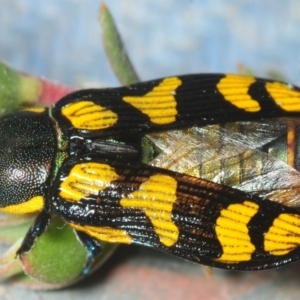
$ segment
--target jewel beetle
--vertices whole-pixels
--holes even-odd
[[[298,202],[300,157],[299,142],[300,89],[286,83],[246,76],[225,74],[196,74],[164,78],[117,88],[79,90],[64,97],[51,107],[27,109],[0,118],[0,212],[12,214],[38,213],[17,254],[30,251],[36,239],[44,232],[51,221],[51,215],[57,215],[74,229],[79,239],[88,251],[89,257],[85,272],[87,273],[96,256],[101,252],[99,241],[114,243],[137,244],[161,250],[187,260],[215,267],[244,270],[259,270],[279,266],[300,259],[300,211],[296,208]]]

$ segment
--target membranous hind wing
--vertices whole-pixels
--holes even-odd
[[[170,131],[148,135],[149,138],[162,152],[150,163],[155,166],[202,178],[218,183],[231,186],[255,195],[291,206],[297,206],[300,202],[300,190],[299,155],[298,150],[300,132],[299,119],[294,118],[284,119],[276,119],[272,118],[258,121],[226,123],[201,127],[195,127],[185,130]]]
[[[51,193],[52,210],[59,215],[71,226],[95,239],[115,243],[139,244],[161,250],[191,261],[228,269],[254,270],[275,267],[299,259],[300,253],[300,215],[298,211],[267,200],[256,198],[245,192],[198,178],[143,164],[119,162],[111,160],[100,159],[97,155],[87,155],[80,158],[70,158],[61,168]]]
[[[63,130],[69,134],[75,134],[85,137],[98,136],[116,138],[125,134],[145,134],[151,132],[160,131],[236,121],[255,120],[263,118],[291,116],[299,116],[300,108],[300,93],[297,87],[273,81],[238,75],[218,74],[198,74],[172,77],[135,84],[127,87],[108,89],[98,89],[84,90],[69,94],[58,102],[52,109],[52,114],[59,123]]]

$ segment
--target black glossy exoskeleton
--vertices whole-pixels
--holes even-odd
[[[18,253],[29,251],[37,238],[45,231],[54,213],[73,228],[90,253],[86,273],[94,258],[101,250],[98,241],[117,243],[134,243],[152,247],[195,262],[228,269],[254,270],[275,267],[300,259],[300,212],[295,208],[287,207],[298,203],[299,175],[299,142],[300,90],[296,87],[278,82],[237,75],[217,74],[204,74],[164,78],[120,88],[83,90],[68,95],[49,108],[20,111],[4,117],[0,120],[0,211],[12,214],[38,213],[36,220],[26,236]]]

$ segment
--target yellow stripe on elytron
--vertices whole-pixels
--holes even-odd
[[[222,78],[218,84],[217,83],[217,88],[224,98],[233,105],[248,112],[258,112],[261,108],[259,102],[252,98],[248,93],[250,85],[257,80],[253,77],[244,76],[238,75],[226,75],[226,77]]]
[[[149,117],[152,123],[161,125],[173,123],[175,120],[178,113],[176,107],[177,103],[175,98],[176,90],[182,83],[180,79],[176,77],[169,77],[171,78],[166,78],[157,86],[153,88],[153,90],[143,96],[127,96],[123,97],[123,100],[141,111]]]
[[[265,87],[268,92],[272,97],[278,106],[280,106],[283,110],[288,111],[300,111],[300,92],[293,89],[290,85],[277,82],[268,82]]]
[[[247,261],[251,260],[251,255],[255,250],[255,246],[251,242],[249,235],[249,231],[247,225],[253,216],[257,213],[259,206],[255,203],[248,201],[246,201],[240,204],[234,204],[230,205],[225,209],[221,210],[221,216],[217,219],[215,228],[217,237],[222,247],[223,252],[222,256],[215,260],[228,263],[235,263],[243,261]]]
[[[73,223],[68,223],[71,227],[79,231],[81,231],[101,241],[112,243],[120,243],[131,244],[132,242],[132,238],[127,234],[125,230],[117,229],[106,226],[105,227],[97,226],[78,225]]]
[[[300,216],[292,214],[284,213],[278,216],[274,221],[268,232],[264,235],[264,247],[265,251],[269,252],[273,255],[283,255],[288,253],[296,248],[300,246]]]
[[[89,130],[99,130],[111,127],[116,123],[118,119],[118,115],[112,111],[105,108],[90,101],[81,100],[75,103],[72,103],[66,106],[61,109],[62,114],[69,120],[76,129]]]
[[[59,196],[65,200],[74,202],[79,201],[83,198],[90,195],[98,195],[99,191],[104,189],[109,186],[110,182],[117,179],[118,176],[114,169],[108,165],[99,163],[94,163],[81,163],[74,166],[65,180],[61,183]]]
[[[44,112],[46,108],[42,107],[30,107],[32,108],[27,108],[22,111],[26,111],[40,113]]]
[[[173,208],[173,204],[176,200],[176,195],[177,181],[172,177],[165,175],[158,174],[150,177],[148,181],[141,184],[140,188],[127,196],[127,198],[121,198],[120,204],[125,208],[140,209],[148,216],[161,243],[169,247],[176,243],[179,235],[179,231],[177,227],[172,221],[171,214]]]
[[[0,208],[0,212],[11,214],[26,214],[40,212],[44,206],[44,201],[42,196],[35,196],[27,201],[19,204],[15,204]]]

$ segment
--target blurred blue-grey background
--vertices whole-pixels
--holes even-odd
[[[128,0],[124,1],[108,0],[106,2],[116,21],[125,43],[127,50],[142,80],[174,74],[202,72],[237,72],[237,63],[242,63],[249,67],[259,76],[267,76],[270,71],[280,72],[292,83],[300,83],[300,0],[243,0],[190,0],[180,1],[172,0],[156,1],[146,0],[140,1]],[[70,85],[76,85],[83,80],[101,82],[110,86],[118,85],[106,59],[101,40],[101,32],[98,19],[99,0],[62,0],[42,1],[20,0],[16,1],[1,0],[0,21],[0,59],[5,61],[15,68],[31,73],[48,77]]]

